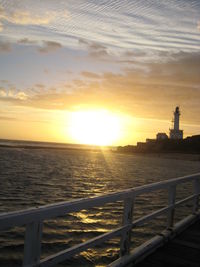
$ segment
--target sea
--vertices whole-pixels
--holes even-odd
[[[160,181],[200,172],[200,161],[188,159],[164,157],[163,155],[121,154],[110,148],[100,148],[92,146],[21,141],[0,140],[0,213],[15,211],[43,205],[84,198],[88,198]],[[122,221],[123,203],[118,202],[108,204],[104,206],[67,214],[63,217],[44,221],[42,240],[42,249],[41,258],[45,257],[85,241],[112,230],[121,225]],[[106,266],[119,257],[119,248],[120,238],[114,238],[94,248],[75,256],[71,259],[55,266],[98,266]],[[0,232],[0,266],[5,267],[22,266],[25,227],[16,227],[12,229]],[[167,204],[167,191],[161,190],[155,192],[142,195],[136,198],[133,217],[136,219]],[[164,229],[166,225],[166,216],[162,216],[150,222],[133,230],[131,248],[134,248]],[[179,220],[191,212],[192,202],[178,209],[175,215],[175,220]],[[177,189],[177,199],[188,196],[192,191],[192,184],[185,185]]]

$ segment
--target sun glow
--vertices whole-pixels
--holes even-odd
[[[71,116],[70,123],[70,129],[69,127],[70,134],[74,141],[82,144],[101,145],[99,146],[111,145],[115,143],[120,137],[120,121],[118,117],[109,112],[105,110],[95,110],[93,111],[81,111],[73,112]]]

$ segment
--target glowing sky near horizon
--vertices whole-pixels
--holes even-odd
[[[70,128],[70,118],[76,112],[80,112],[104,110],[109,112],[123,121],[121,139],[115,140],[115,144],[128,144],[143,140],[148,137],[153,138],[157,132],[168,132],[172,116],[172,112],[176,105],[180,105],[182,113],[181,121],[185,136],[200,133],[199,105],[200,95],[200,1],[156,0],[123,0],[112,0],[108,1],[96,0],[57,1],[49,0],[0,0],[0,138],[23,139],[64,142],[70,142],[74,141],[66,129]]]

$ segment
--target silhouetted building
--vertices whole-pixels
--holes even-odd
[[[166,133],[159,133],[156,135],[156,139],[159,140],[164,140],[168,139],[168,137]]]
[[[147,138],[146,141],[146,143],[153,143],[151,142],[155,143],[155,139],[153,139]]]
[[[180,130],[179,127],[179,122],[180,112],[179,107],[176,107],[174,114],[173,125],[174,123],[174,128],[172,129],[170,129],[170,139],[183,139],[183,130]]]
[[[185,138],[185,140],[196,141],[200,142],[200,135],[192,135],[194,136],[189,136]]]

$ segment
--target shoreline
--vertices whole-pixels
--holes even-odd
[[[48,150],[66,150],[83,151],[92,151],[96,152],[104,150],[107,150],[104,148],[86,148],[76,147],[67,147],[45,146],[41,146],[35,145],[37,146],[25,145],[6,145],[0,144],[0,148],[17,149],[26,149],[37,150],[41,149]]]
[[[153,157],[169,159],[183,160],[196,161],[200,161],[200,153],[193,153],[175,152],[129,152],[120,152],[114,151],[114,153],[126,155],[138,155],[146,157]]]

